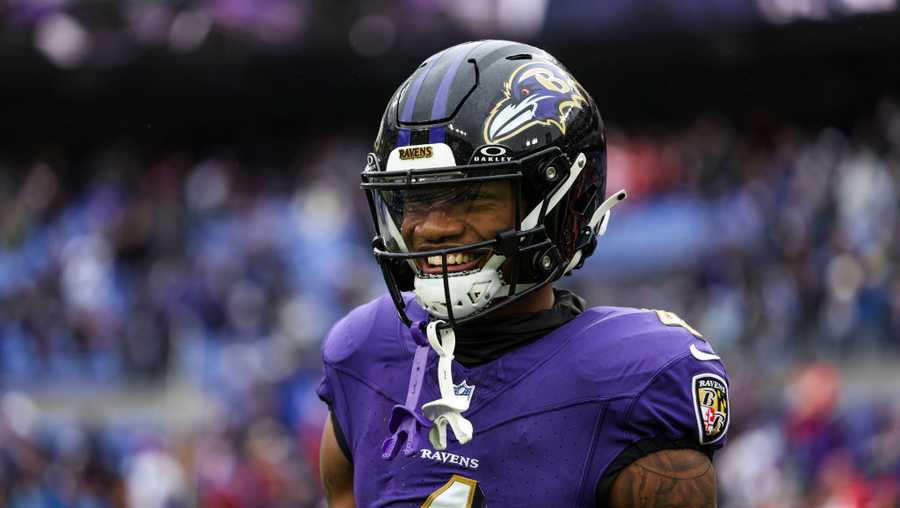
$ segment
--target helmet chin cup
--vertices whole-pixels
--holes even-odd
[[[417,275],[414,281],[414,288],[417,303],[432,316],[441,319],[449,319],[456,320],[468,317],[487,309],[495,297],[503,293],[504,283],[499,267],[503,260],[503,256],[493,255],[485,267],[477,271],[456,275],[449,273],[445,276],[425,277]],[[446,296],[449,292],[449,302]],[[448,302],[451,307],[448,312]]]

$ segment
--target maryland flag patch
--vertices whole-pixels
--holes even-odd
[[[709,444],[717,442],[725,435],[729,422],[729,406],[727,382],[721,377],[712,373],[706,373],[693,376],[692,390],[698,426],[700,444]]]

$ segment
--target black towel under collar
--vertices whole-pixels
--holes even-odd
[[[575,318],[585,310],[585,302],[582,298],[567,290],[554,289],[555,302],[552,308],[535,313],[517,314],[493,317],[489,314],[483,318],[457,327],[455,331],[456,341],[455,358],[465,366],[470,367],[489,362],[514,349],[521,347],[546,335]]]

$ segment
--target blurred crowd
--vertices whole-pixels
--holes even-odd
[[[617,263],[616,273],[626,272],[628,280],[604,280],[604,284],[582,284],[592,301],[615,302],[636,306],[665,306],[690,317],[723,349],[736,349],[753,353],[760,359],[788,355],[793,359],[814,353],[834,358],[849,352],[877,354],[886,349],[897,353],[900,342],[900,272],[896,265],[900,244],[900,114],[895,103],[885,100],[874,114],[847,131],[830,128],[812,130],[786,126],[740,130],[724,119],[706,116],[687,129],[633,134],[614,132],[611,137],[609,189],[626,188],[635,199],[632,207],[613,217],[608,236],[601,240],[596,262],[585,266],[592,276],[612,278],[605,260]],[[654,235],[633,235],[635,226]],[[670,271],[661,277],[653,269]]]
[[[354,191],[365,149],[346,155],[346,144],[319,144],[318,158],[303,157],[303,172],[249,167],[226,151],[195,159],[186,152],[173,152],[148,163],[134,145],[122,141],[78,162],[54,148],[38,155],[25,170],[8,166],[0,174],[0,243],[0,364],[5,392],[0,452],[0,497],[14,506],[141,506],[200,505],[207,506],[316,506],[318,497],[316,465],[318,440],[325,410],[313,392],[319,375],[319,344],[329,327],[348,309],[373,297],[380,289],[380,276],[372,265],[360,226],[344,196]],[[213,403],[211,414],[201,414],[172,431],[168,424],[183,421],[191,403],[166,405],[143,419],[131,417],[125,409],[106,411],[107,420],[84,429],[71,410],[50,418],[36,393],[104,397],[112,386],[127,391],[177,390],[183,386],[198,386]]]
[[[369,141],[348,135],[305,142],[294,159],[278,164],[257,160],[232,148],[189,148],[152,153],[136,141],[119,140],[83,156],[50,146],[25,158],[0,159],[0,420],[0,506],[112,508],[318,506],[317,445],[325,409],[313,394],[319,370],[319,344],[329,326],[350,308],[382,293],[383,285],[368,248],[372,232],[358,180]],[[710,115],[678,128],[610,129],[609,190],[628,189],[632,199],[617,211],[595,257],[565,283],[593,303],[670,309],[700,329],[727,361],[735,404],[730,444],[718,458],[722,507],[884,507],[900,505],[900,398],[887,380],[845,384],[841,375],[849,360],[893,362],[900,356],[900,203],[900,108],[888,99],[851,129],[796,127],[763,119],[743,125]],[[111,391],[174,390],[197,386],[211,409],[185,421],[186,408],[171,405],[136,420],[125,407],[98,418],[54,406],[52,393],[77,398]]]

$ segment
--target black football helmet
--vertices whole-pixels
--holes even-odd
[[[374,146],[361,177],[375,224],[374,254],[402,320],[409,324],[401,291],[415,290],[416,300],[430,315],[457,325],[513,302],[581,266],[595,248],[597,236],[605,230],[611,208],[626,197],[623,190],[604,201],[606,181],[606,147],[604,125],[593,99],[556,59],[541,49],[516,42],[488,40],[460,44],[428,57],[394,93],[383,116]],[[470,214],[488,185],[511,197],[513,210],[507,228],[477,242],[415,251],[404,236],[407,222],[439,206],[451,206]]]

